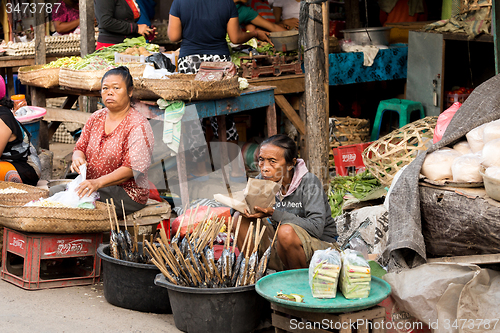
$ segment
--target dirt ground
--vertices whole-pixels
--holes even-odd
[[[175,328],[173,314],[162,314],[144,313],[121,308],[109,304],[104,298],[102,283],[88,286],[59,288],[40,290],[25,290],[6,281],[0,280],[0,325],[2,333],[33,332],[45,333],[62,332],[83,333],[94,332],[98,333],[125,332],[165,332],[169,333],[182,332]]]

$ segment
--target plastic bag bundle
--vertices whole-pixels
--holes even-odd
[[[449,148],[443,148],[427,155],[424,161],[421,169],[421,173],[426,177],[431,180],[437,181],[447,179],[452,179],[453,176],[451,167],[456,157],[463,156],[459,152],[453,149]]]
[[[476,153],[482,150],[484,146],[483,136],[484,130],[487,124],[483,124],[483,125],[477,127],[472,130],[466,134],[466,137],[471,149],[473,153]]]
[[[486,168],[496,166],[500,166],[500,139],[495,139],[485,144],[482,153],[482,163]]]
[[[500,120],[496,120],[485,124],[486,126],[484,127],[483,134],[483,141],[485,145],[488,142],[496,139],[500,139]]]
[[[338,282],[341,264],[341,258],[339,252],[330,248],[323,250],[316,250],[310,262],[309,271],[309,285],[310,285],[313,297],[318,298],[335,298],[336,296]]]
[[[371,273],[369,264],[359,252],[353,251],[348,249],[343,252],[342,259],[342,267],[340,277],[340,289],[346,299],[353,299],[366,298],[369,296],[371,287]]]
[[[485,175],[491,178],[493,178],[499,180],[500,180],[500,167],[496,166],[492,167],[490,167],[485,170]]]
[[[472,154],[472,151],[470,146],[468,142],[466,141],[462,141],[457,143],[453,146],[453,149],[459,152],[463,155],[468,154]]]
[[[468,154],[457,157],[453,162],[452,167],[453,181],[458,182],[482,182],[482,177],[479,172],[480,165],[481,161],[481,155],[477,154]]]

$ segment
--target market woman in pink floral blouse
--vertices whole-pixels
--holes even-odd
[[[102,77],[101,96],[106,108],[94,112],[85,125],[73,152],[71,170],[78,173],[81,165],[87,164],[87,180],[82,182],[77,191],[81,198],[97,191],[100,196],[100,202],[112,198],[119,204],[123,199],[126,212],[128,214],[144,208],[149,196],[148,175],[154,143],[154,136],[148,120],[131,106],[131,99],[133,87],[133,80],[127,68],[122,66],[109,71]]]
[[[76,28],[80,26],[79,13],[79,0],[64,0],[59,3],[56,3],[53,8],[52,17],[56,31],[61,35],[68,34],[75,31]]]

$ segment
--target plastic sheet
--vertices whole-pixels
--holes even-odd
[[[311,259],[309,267],[309,285],[310,285],[313,297],[318,298],[335,298],[336,296],[341,264],[341,258],[339,252],[330,248],[316,251]]]

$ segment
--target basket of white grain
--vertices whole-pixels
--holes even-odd
[[[479,172],[483,178],[485,190],[488,196],[500,202],[500,167],[498,166],[486,167],[481,164]]]
[[[24,184],[11,182],[0,182],[0,205],[9,206],[22,206],[31,201],[40,199],[41,198],[47,198],[49,194],[48,190]]]

